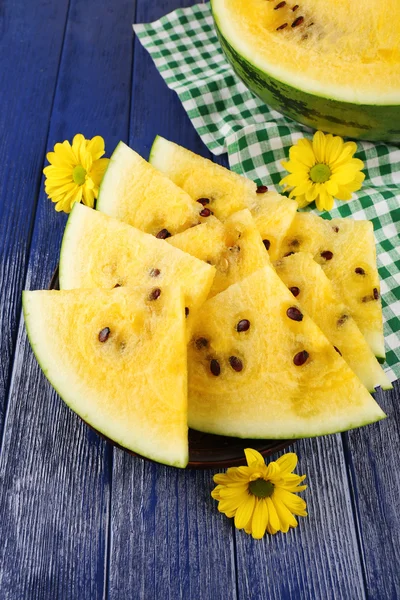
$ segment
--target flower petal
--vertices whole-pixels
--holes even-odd
[[[265,461],[263,457],[259,452],[255,450],[250,448],[245,448],[244,452],[248,466],[251,467],[258,467],[264,468],[265,466]]]
[[[338,183],[332,180],[332,179],[328,179],[324,184],[326,191],[333,196],[335,196],[339,188]]]
[[[296,467],[298,462],[298,458],[296,454],[292,452],[284,454],[275,461],[279,465],[282,476],[291,473]]]
[[[343,149],[343,139],[339,136],[330,136],[327,142],[325,152],[325,163],[331,166],[334,161],[339,157]]]
[[[331,156],[330,164],[332,168],[336,167],[350,159],[357,150],[357,146],[355,142],[348,142],[344,143],[341,151],[337,158],[333,155]]]
[[[279,531],[280,529],[280,521],[274,505],[272,501],[271,497],[267,497],[266,502],[268,510],[269,517],[268,522],[269,527],[273,530]],[[275,490],[274,493],[275,495]]]
[[[296,160],[302,163],[307,167],[310,168],[316,164],[316,160],[313,149],[312,143],[307,138],[303,138],[298,140],[297,144],[291,147],[289,151],[289,156],[291,160]]]
[[[333,208],[334,202],[333,198],[326,190],[324,186],[324,184],[321,184],[319,195],[316,199],[316,203],[318,210],[322,211],[323,210],[330,210]]]
[[[255,496],[249,494],[246,501],[242,502],[238,508],[235,517],[235,527],[239,529],[244,528],[247,524],[251,517],[252,516],[255,504]]]
[[[312,203],[310,202],[314,201],[318,194],[318,188],[316,184],[314,182],[306,192],[305,197],[307,203]]]
[[[296,495],[280,488],[276,488],[274,491],[274,496],[276,495],[279,500],[283,502],[283,503],[293,514],[301,516],[307,516],[306,507],[306,503],[303,499]]]
[[[272,501],[276,510],[280,523],[280,527],[282,532],[286,533],[289,529],[289,527],[296,527],[298,523],[293,515],[276,494],[272,495]]]
[[[255,539],[260,539],[264,536],[268,522],[269,515],[268,510],[265,499],[257,499],[252,520],[252,537]]]
[[[320,131],[318,131],[314,134],[312,144],[313,150],[317,163],[325,163],[325,145],[326,147],[325,134]]]
[[[93,161],[96,161],[105,154],[105,144],[104,139],[100,136],[96,136],[87,141],[86,149],[91,155]]]

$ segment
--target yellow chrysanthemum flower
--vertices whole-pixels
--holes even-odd
[[[294,197],[301,208],[314,201],[319,210],[332,210],[334,203],[334,198],[344,201],[350,200],[353,192],[360,189],[366,175],[360,172],[364,165],[361,159],[353,158],[358,146],[353,142],[344,143],[341,137],[316,131],[312,141],[305,138],[300,139],[295,145],[290,148],[288,162],[282,162],[283,167],[290,173],[279,182],[284,186],[284,191],[291,190],[289,196]]]
[[[81,202],[90,207],[94,207],[94,200],[98,197],[99,187],[109,161],[107,158],[101,158],[105,152],[104,139],[100,136],[96,136],[89,140],[85,139],[82,134],[76,134],[73,139],[72,146],[68,140],[55,144],[54,151],[47,154],[47,160],[51,164],[42,170],[45,176],[45,192],[56,205],[55,210],[69,213],[76,202]]]
[[[260,453],[252,449],[245,449],[245,455],[248,466],[234,467],[228,469],[226,473],[214,475],[214,480],[217,485],[211,493],[212,497],[219,501],[218,510],[230,517],[234,517],[234,523],[236,528],[240,529],[244,528],[247,534],[251,534],[254,539],[261,539],[266,531],[272,535],[280,531],[286,533],[290,527],[296,527],[298,523],[293,515],[307,516],[305,501],[294,494],[306,489],[307,485],[298,485],[307,477],[292,473],[297,464],[297,456],[293,453],[285,454],[275,461],[267,465]]]

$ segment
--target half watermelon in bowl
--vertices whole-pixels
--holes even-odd
[[[289,117],[312,128],[344,136],[375,141],[400,142],[400,51],[398,41],[398,24],[400,20],[400,5],[396,0],[380,3],[373,0],[356,0],[340,2],[328,2],[321,0],[280,1],[250,0],[212,0],[211,5],[217,34],[226,58],[245,85],[268,105]]]

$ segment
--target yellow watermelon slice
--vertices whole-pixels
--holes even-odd
[[[188,346],[189,426],[204,432],[231,436],[255,438],[288,438],[309,437],[342,431],[382,419],[385,415],[359,380],[312,320],[302,312],[299,304],[277,275],[271,266],[267,266],[207,301],[198,315],[192,331],[192,339]]]
[[[168,284],[181,286],[184,294],[185,308],[190,322],[192,315],[203,303],[207,297],[214,278],[215,268],[154,237],[126,224],[80,204],[75,204],[71,212],[65,231],[62,244],[60,260],[60,287],[65,290],[83,288],[113,288],[117,286],[151,285],[155,288]]]
[[[255,200],[250,207],[256,226],[269,253],[270,259],[273,261],[277,260],[281,254],[281,247],[285,237],[295,217],[298,206],[296,202],[285,197],[273,191],[262,194],[258,194]]]
[[[233,213],[249,207],[255,196],[257,187],[254,182],[204,158],[193,153],[188,150],[157,135],[153,143],[150,154],[149,161],[154,167],[167,176],[178,186],[184,190],[195,201],[201,200],[213,213],[219,220],[224,220]]]
[[[375,357],[348,310],[334,290],[332,283],[325,274],[321,266],[314,261],[310,253],[299,252],[277,261],[275,265],[277,273],[299,303],[304,311],[313,319],[369,391],[373,392],[375,387],[381,387],[385,389],[392,389],[391,384]]]
[[[335,290],[349,310],[375,356],[380,360],[384,360],[385,355],[383,331],[383,324],[379,278],[376,262],[376,250],[372,223],[366,220],[336,219],[328,221],[309,213],[297,213],[281,247],[281,257],[299,251],[311,253],[316,261],[321,265],[325,273],[331,280]]]
[[[70,408],[97,430],[122,446],[156,461],[184,468],[188,461],[187,424],[187,379],[184,304],[180,289],[162,286],[160,296],[152,298],[152,286],[142,288],[122,288],[114,290],[30,291],[23,293],[23,308],[28,335],[36,357],[46,376]]]
[[[269,257],[250,212],[246,209],[233,214],[222,224],[219,220],[210,217],[207,223],[202,224],[171,237],[167,241],[176,247],[216,267],[216,273],[209,296],[213,296],[227,288],[233,283],[240,280],[269,263]]]
[[[199,212],[204,208],[200,205],[195,203],[187,193],[172,183],[170,179],[158,171],[139,155],[121,141],[114,152],[102,181],[96,206],[97,210],[126,222],[140,229],[163,239],[199,222]]]

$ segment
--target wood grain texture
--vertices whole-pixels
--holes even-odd
[[[27,3],[22,0],[3,0],[0,6],[0,220],[0,436],[2,432],[9,384],[21,305],[21,292],[23,288],[32,228],[36,207],[37,192],[41,179],[41,173],[61,51],[67,14],[68,0],[61,0],[52,4],[45,0],[39,0],[34,3]]]
[[[235,565],[232,529],[231,523],[219,514],[210,496],[213,485],[211,471],[181,471],[141,461],[119,451],[114,451],[111,515],[111,537],[108,596],[110,600],[129,598],[137,600],[236,600]],[[147,159],[154,136],[160,134],[206,156],[211,157],[197,135],[175,94],[167,88],[147,53],[135,39],[131,121],[129,144]],[[178,7],[193,4],[192,0],[152,3],[142,0],[138,4],[136,22],[149,22]]]
[[[354,508],[357,524],[362,555],[367,597],[372,600],[397,600],[400,596],[400,472],[399,468],[400,434],[400,384],[397,380],[392,391],[380,392],[375,397],[389,418],[376,425],[349,432],[343,436]]]
[[[0,596],[2,600],[94,600],[104,598],[106,591],[105,578],[109,515],[112,449],[75,416],[62,402],[44,378],[29,347],[22,322],[19,333],[0,463],[0,511],[2,527],[0,553]],[[131,0],[122,0],[112,5],[89,1],[71,0],[69,15],[47,145],[49,151],[57,141],[71,138],[78,131],[89,137],[100,132],[104,137],[109,150],[127,134],[129,117],[132,50],[131,22],[135,6]],[[57,213],[41,188],[32,241],[26,287],[31,289],[47,287],[52,272],[58,260],[58,251],[66,217]],[[39,162],[36,166],[36,176],[44,166]],[[45,132],[41,143],[46,144]]]
[[[299,526],[285,535],[268,536],[257,543],[242,532],[236,532],[237,563],[239,587],[239,598],[254,600],[265,598],[277,600],[357,600],[365,598],[362,570],[359,555],[345,465],[340,436],[328,436],[316,439],[297,441],[292,448],[298,455],[299,459],[297,470],[298,474],[306,474],[308,487],[301,495],[307,502],[308,518],[298,518]]]
[[[179,600],[236,600],[234,548],[231,523],[219,514],[210,495],[213,485],[211,471],[180,471],[136,459],[119,450],[114,450],[111,526],[111,551],[109,593],[109,599],[132,598],[136,600]]]

